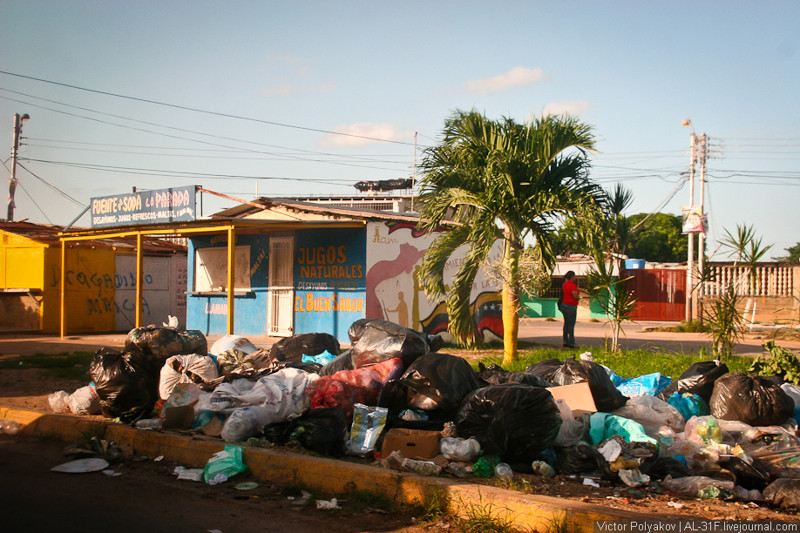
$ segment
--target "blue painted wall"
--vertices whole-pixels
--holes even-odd
[[[244,235],[236,235],[236,246],[250,246],[250,291],[245,295],[236,295],[235,302],[234,330],[236,334],[246,336],[266,336],[267,320],[268,263],[269,239],[267,234]],[[223,292],[216,295],[188,295],[187,300],[187,329],[197,329],[207,334],[224,335],[227,331],[227,293]],[[188,253],[187,285],[189,291],[193,291],[196,266],[196,257],[195,250],[199,248],[216,247],[227,248],[227,235],[192,237],[189,242]]]
[[[298,230],[295,234],[295,255],[294,268],[295,290],[294,313],[294,333],[330,333],[343,343],[349,343],[348,330],[352,322],[365,317],[366,277],[366,230],[362,228]],[[234,330],[236,334],[246,336],[267,336],[269,234],[241,235],[236,236],[236,246],[250,246],[250,291],[246,296],[237,295],[235,301]],[[187,329],[197,329],[207,334],[222,335],[227,332],[227,292],[216,295],[191,295],[187,297]],[[226,235],[192,237],[189,241],[187,290],[193,291],[196,266],[196,249],[210,247],[227,247]]]
[[[296,232],[295,253],[295,287],[294,320],[296,333],[320,332],[333,334],[342,343],[350,343],[347,332],[352,322],[365,317],[366,279],[366,230],[361,228],[346,228],[326,230],[303,230]]]

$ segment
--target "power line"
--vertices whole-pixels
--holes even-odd
[[[301,126],[230,114],[212,111],[137,97],[82,87],[78,86],[0,70],[0,74],[16,77],[69,88],[86,92],[166,107],[216,116],[295,129],[299,130],[375,141],[412,146],[414,143],[372,137]]]

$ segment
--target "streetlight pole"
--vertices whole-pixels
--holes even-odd
[[[23,122],[30,119],[30,115],[26,114],[21,115],[15,112],[14,117],[14,123],[13,140],[11,156],[11,166],[9,184],[9,192],[7,218],[8,221],[13,221],[15,204],[14,197],[17,184],[16,174],[17,156],[22,127]]]
[[[686,293],[685,320],[688,323],[692,322],[693,317],[692,310],[693,305],[694,271],[694,233],[688,232],[688,251],[687,270]],[[689,192],[689,207],[691,208],[694,203],[694,184],[696,135],[690,119],[683,119],[682,126],[689,127],[693,130],[690,137],[690,164],[689,181],[690,185]]]
[[[699,203],[701,219],[701,230],[698,237],[698,271],[702,277],[704,267],[705,237],[704,208],[705,169],[708,150],[706,133],[702,133],[700,140],[700,150]],[[698,317],[702,325],[702,307],[704,292],[704,283],[701,281],[698,288]]]

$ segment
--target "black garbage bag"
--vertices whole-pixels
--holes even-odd
[[[760,426],[781,425],[794,414],[794,402],[781,388],[782,379],[777,377],[750,376],[742,372],[735,372],[725,374],[716,380],[709,402],[710,414],[715,417],[725,420],[737,420],[753,426]]]
[[[616,474],[610,471],[609,464],[597,449],[584,443],[580,443],[574,446],[560,448],[556,448],[557,458],[555,465],[555,469],[558,474],[567,475],[588,475],[599,473],[606,479],[613,480],[617,479]]]
[[[260,433],[271,442],[282,446],[296,444],[307,450],[326,455],[335,456],[343,456],[345,452],[346,435],[348,426],[344,411],[338,407],[328,407],[307,410],[299,417],[293,420],[274,423],[263,427]]]
[[[659,394],[659,398],[665,401],[676,392],[681,394],[688,393],[696,394],[708,402],[713,391],[714,383],[718,378],[729,372],[728,366],[717,360],[693,363],[685,370],[678,379],[673,381],[666,389]]]
[[[150,326],[131,329],[126,338],[124,351],[141,353],[147,355],[153,355],[163,359],[176,355],[196,354],[201,355],[207,355],[208,351],[207,339],[200,330],[177,330],[173,328]]]
[[[691,473],[687,465],[672,457],[654,455],[648,459],[644,460],[640,467],[640,471],[654,479],[660,480],[670,476],[674,479],[677,478],[690,476]]]
[[[458,436],[465,438],[474,437],[480,444],[485,454],[495,454],[514,468],[515,465],[526,465],[529,470],[532,461],[537,459],[544,450],[552,446],[558,434],[562,420],[554,399],[547,389],[520,384],[503,384],[490,386],[475,390],[464,399],[455,420]]]
[[[367,365],[379,363],[398,356],[402,359],[405,368],[409,367],[417,358],[431,351],[426,336],[421,333],[386,320],[368,319],[362,319],[353,323],[348,332],[351,340],[353,364],[356,369]]]
[[[552,382],[552,378],[556,371],[558,369],[563,365],[562,361],[556,358],[548,359],[533,364],[527,367],[525,372],[542,378],[548,382]]]
[[[764,489],[763,494],[765,500],[771,504],[783,509],[796,510],[800,510],[800,479],[779,478],[771,483]]]
[[[771,480],[768,467],[765,463],[757,458],[751,458],[749,463],[735,456],[721,456],[719,464],[721,467],[733,473],[736,479],[736,485],[740,485],[746,489],[763,491]]]
[[[458,410],[463,399],[471,392],[480,387],[477,375],[467,361],[460,357],[442,353],[430,353],[420,357],[411,364],[399,379],[388,382],[381,394],[378,405],[389,409],[389,417],[393,419],[406,409],[415,409],[431,412],[431,418],[451,420]]]
[[[481,363],[479,363],[478,377],[488,385],[496,385],[504,383],[520,383],[532,386],[543,387],[551,387],[550,383],[544,379],[531,373],[523,372],[514,372],[508,371],[496,364],[492,364],[486,367]]]
[[[129,423],[149,415],[158,399],[158,387],[160,368],[157,368],[156,357],[135,352],[124,353],[104,348],[97,351],[90,366],[89,372],[100,400],[101,413],[108,418],[120,418],[121,422]]]
[[[334,375],[337,372],[344,370],[353,370],[354,368],[352,358],[352,350],[347,350],[342,353],[322,367],[319,371],[320,376]]]
[[[270,350],[270,358],[275,361],[301,361],[303,355],[315,356],[320,354],[327,350],[331,355],[339,355],[341,351],[338,340],[332,335],[327,333],[307,333],[296,335],[282,339],[273,345]]]
[[[567,385],[588,382],[597,410],[601,412],[611,412],[625,405],[628,398],[621,393],[613,383],[604,367],[594,362],[581,360],[568,359],[552,373],[552,377],[549,381],[555,386]]]

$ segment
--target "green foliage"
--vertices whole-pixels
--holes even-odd
[[[79,380],[87,377],[88,370],[94,356],[92,352],[73,352],[69,353],[47,354],[36,354],[11,358],[0,361],[0,368],[5,369],[39,368],[44,369],[49,369],[54,377]]]
[[[652,215],[642,213],[629,216],[627,221],[632,229],[626,252],[629,257],[640,258],[655,262],[668,263],[685,261],[688,253],[688,242],[682,232],[682,216],[665,213],[657,213]]]
[[[486,262],[496,241],[503,241],[503,264],[508,276],[507,293],[512,302],[517,302],[520,286],[518,263],[526,237],[532,237],[539,251],[543,266],[551,267],[556,257],[551,242],[556,223],[565,216],[588,213],[604,201],[602,190],[589,179],[586,151],[593,149],[595,140],[590,127],[573,118],[548,116],[535,119],[530,123],[518,124],[511,119],[490,120],[477,112],[458,111],[446,120],[441,143],[426,149],[420,168],[422,172],[420,229],[431,231],[447,228],[430,246],[423,260],[419,278],[429,299],[445,297],[449,316],[449,329],[454,339],[468,347],[478,346],[481,342],[470,312],[470,292],[478,271]],[[444,268],[454,253],[466,245],[465,256],[447,288],[444,282]],[[504,339],[510,347],[516,345],[516,339]]]
[[[789,254],[786,256],[773,258],[777,261],[782,262],[800,262],[800,241],[793,246],[783,249]]]
[[[619,351],[619,339],[622,332],[622,322],[631,320],[639,305],[636,300],[632,289],[626,286],[627,279],[618,279],[606,268],[594,268],[587,276],[584,283],[584,289],[594,300],[608,316],[612,332],[611,347],[612,351]]]
[[[763,344],[763,348],[767,351],[769,355],[762,354],[753,362],[748,371],[755,374],[769,376],[775,375],[780,376],[786,381],[800,386],[800,359],[788,349],[778,346],[773,341],[769,341]]]
[[[509,508],[500,507],[491,502],[485,503],[479,493],[479,499],[478,503],[462,502],[462,508],[465,516],[458,519],[458,523],[459,531],[466,533],[514,533],[519,531],[514,525]]]
[[[718,297],[704,304],[704,319],[714,345],[714,353],[720,357],[727,357],[731,355],[736,344],[743,336],[744,319],[738,308],[740,297],[732,284],[722,290]]]

